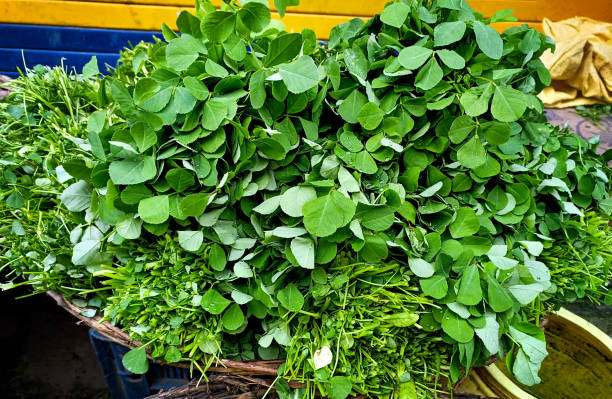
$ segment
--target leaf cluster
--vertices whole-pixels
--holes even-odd
[[[550,83],[550,75],[538,57],[555,44],[528,26],[512,27],[500,35],[489,24],[512,20],[504,10],[487,19],[461,0],[394,1],[368,22],[357,18],[332,29],[328,43],[319,44],[313,32],[285,33],[261,2],[225,2],[218,11],[210,2],[198,2],[195,16],[184,11],[177,19],[180,36],[163,25],[164,40],[127,49],[112,76],[100,77],[95,59],[83,70],[95,107],[67,120],[75,126],[63,132],[61,141],[73,144],[53,170],[63,173],[60,209],[77,222],[70,226],[70,264],[103,281],[105,318],[120,325],[148,347],[153,356],[171,362],[188,359],[203,371],[218,358],[284,360],[277,385],[278,395],[291,395],[287,381],[298,380],[308,383],[303,395],[323,394],[342,399],[352,392],[384,396],[395,390],[413,398],[436,385],[440,374],[457,381],[463,368],[484,364],[491,356],[507,357],[510,370],[525,384],[538,383],[537,369],[546,355],[543,333],[536,325],[541,314],[576,297],[604,298],[610,263],[610,153],[597,155],[596,144],[546,124],[536,94]],[[127,368],[137,372],[147,371],[143,347],[123,358]],[[274,2],[279,10],[294,2]]]

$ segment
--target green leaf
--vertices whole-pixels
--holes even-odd
[[[178,231],[178,240],[181,247],[187,251],[191,252],[195,252],[199,250],[202,245],[204,237],[203,233],[200,231]]]
[[[460,98],[460,102],[464,109],[467,115],[475,117],[484,114],[489,109],[489,102],[493,93],[492,85],[490,83],[483,87],[478,87],[469,89],[462,94]]]
[[[216,243],[211,246],[208,257],[209,266],[215,270],[220,271],[224,270],[227,262],[226,254],[222,246]]]
[[[446,333],[452,338],[461,343],[465,343],[471,341],[474,336],[474,330],[467,321],[461,318],[449,309],[444,312],[442,319],[442,330]]]
[[[481,130],[484,137],[487,142],[492,145],[501,145],[505,143],[509,140],[511,132],[510,125],[507,123],[502,123],[493,121],[486,124],[481,125]]]
[[[611,215],[612,213],[612,197],[608,197],[610,198],[607,198],[598,202],[598,205],[600,209],[608,215]]]
[[[135,374],[144,374],[148,371],[149,365],[148,361],[145,347],[142,346],[137,348],[132,349],[123,355],[122,359],[122,363],[125,368],[129,371]]]
[[[249,29],[253,32],[259,32],[266,28],[270,22],[271,16],[270,11],[267,5],[254,1],[252,1],[242,5],[242,6],[238,11],[238,19]]]
[[[441,50],[437,50],[436,53],[440,59],[444,64],[450,68],[458,70],[465,68],[465,62],[464,58],[454,51],[450,50],[443,49]]]
[[[531,284],[520,284],[512,285],[507,288],[517,301],[523,305],[529,305],[537,297],[539,293],[543,291],[542,285],[538,283]]]
[[[294,187],[291,187],[280,196],[280,206],[284,213],[293,217],[303,217],[302,207],[308,202],[317,198],[315,189],[311,187],[301,186]]]
[[[206,61],[205,65],[205,69],[206,73],[214,77],[223,78],[227,77],[229,74],[227,70],[222,66],[215,62],[211,59],[210,58]]]
[[[508,293],[506,289],[500,285],[498,281],[493,277],[488,274],[484,277],[486,277],[488,289],[487,288],[488,303],[495,312],[499,313],[504,312],[511,308],[512,308],[514,302],[512,298]]]
[[[188,34],[197,38],[201,38],[202,34],[200,28],[201,20],[184,9],[179,15],[176,22],[180,32],[183,34]]]
[[[254,206],[253,211],[264,215],[268,215],[274,212],[279,207],[282,196],[278,196],[272,197],[264,201],[255,207]]]
[[[414,45],[406,48],[402,49],[398,56],[398,60],[401,65],[405,68],[409,70],[413,70],[418,68],[422,66],[431,56],[433,54],[433,50],[419,46]]]
[[[344,99],[338,108],[338,112],[343,119],[347,122],[352,123],[358,123],[358,115],[363,106],[368,102],[366,97],[357,89],[354,89],[349,96],[345,99]]]
[[[76,212],[84,211],[90,207],[92,193],[91,186],[85,181],[81,180],[72,184],[65,189],[60,196],[60,199],[64,205],[69,211]]]
[[[286,7],[291,6],[295,6],[299,5],[299,0],[274,0],[274,5],[278,12],[281,17],[284,17],[286,11]]]
[[[224,313],[221,319],[224,328],[231,331],[240,328],[243,324],[245,320],[245,317],[239,305],[235,303],[229,307]]]
[[[377,263],[384,259],[388,258],[388,248],[386,244],[385,240],[381,234],[373,235],[375,234],[366,233],[368,234],[364,234],[365,241],[362,249],[359,253],[365,261],[372,263]]]
[[[129,185],[142,183],[152,179],[156,176],[157,172],[155,161],[155,157],[147,156],[132,158],[119,161],[112,161],[109,167],[109,175],[114,184],[119,185]]]
[[[462,21],[457,21],[453,22],[444,22],[439,24],[435,26],[434,31],[434,43],[436,47],[445,46],[456,42],[460,40],[463,36],[466,30],[466,24]]]
[[[348,377],[341,376],[333,376],[330,381],[330,386],[329,393],[332,399],[346,399],[349,395],[352,389],[352,384]]]
[[[137,146],[138,146],[139,152],[143,153],[148,149],[157,143],[158,138],[155,132],[146,124],[142,122],[136,122],[130,129],[130,134]]]
[[[494,118],[502,122],[513,122],[519,119],[525,112],[527,105],[525,95],[519,91],[507,86],[496,86],[491,105],[491,112]]]
[[[291,283],[277,293],[277,297],[280,303],[288,310],[292,312],[299,312],[302,308],[304,304],[304,298],[299,289],[295,285]]]
[[[473,264],[464,269],[457,296],[457,301],[465,305],[477,305],[482,299],[482,291],[480,281],[479,268],[474,264]]]
[[[171,40],[168,44],[165,50],[166,56],[166,61],[169,67],[179,72],[185,70],[191,66],[199,56],[200,51],[205,54],[206,50],[202,48],[202,44],[197,41],[198,40],[186,34],[178,38]]]
[[[167,350],[163,360],[169,363],[175,363],[179,362],[182,358],[182,355],[180,351],[174,346],[170,346]]]
[[[246,262],[241,261],[236,263],[235,262],[233,269],[235,276],[241,278],[250,278],[254,276],[253,272],[250,267]]]
[[[213,98],[207,101],[204,106],[203,110],[202,119],[202,126],[206,129],[212,131],[216,130],[221,124],[227,116],[227,107],[225,103],[220,101]]]
[[[315,249],[314,242],[310,238],[302,237],[297,237],[292,239],[290,246],[291,250],[299,265],[304,268],[309,269],[314,269],[315,255]]]
[[[541,364],[539,363],[531,362],[528,358],[523,349],[519,349],[513,363],[512,372],[518,381],[528,386],[532,386],[541,383],[541,380],[538,375]]]
[[[166,23],[162,23],[162,35],[164,39],[164,40],[168,42],[175,38],[179,38],[179,35],[170,28]]]
[[[171,87],[167,87],[153,94],[141,102],[136,102],[139,107],[144,110],[154,113],[161,111],[169,102],[172,96],[173,89]]]
[[[412,272],[419,277],[423,278],[427,278],[431,277],[434,273],[434,266],[428,262],[423,259],[417,258],[408,258],[408,264]]]
[[[449,229],[452,237],[456,239],[473,235],[473,234],[477,233],[480,228],[480,222],[473,209],[466,207],[462,207],[457,210],[455,220],[450,224]]]
[[[308,202],[302,208],[304,216],[304,224],[309,233],[319,237],[325,237],[334,233],[337,229],[346,225],[350,222],[355,213],[355,205],[353,201],[336,191],[332,191],[331,193]]]
[[[386,205],[367,205],[360,203],[357,208],[355,217],[359,219],[364,227],[373,231],[384,231],[390,228],[394,221],[394,213],[393,209]]]
[[[195,106],[196,102],[196,98],[191,94],[190,90],[184,87],[177,87],[175,90],[173,100],[173,104],[177,113],[181,114],[185,114],[193,110]]]
[[[519,241],[520,244],[527,249],[528,252],[532,255],[537,257],[541,254],[544,248],[543,243],[538,241],[530,241],[522,240],[524,241]]]
[[[201,29],[203,34],[212,41],[222,43],[233,33],[236,21],[236,16],[233,12],[223,11],[214,11],[216,12],[207,13],[201,24]]]
[[[349,73],[355,77],[362,85],[365,85],[369,68],[369,62],[364,53],[358,48],[349,48],[344,51],[344,60]]]
[[[169,199],[167,195],[160,195],[141,200],[138,205],[138,213],[142,220],[148,223],[155,224],[159,224],[165,222],[169,216]]]
[[[125,239],[137,239],[141,234],[141,229],[143,222],[141,219],[136,218],[134,214],[126,214],[116,225],[117,232]]]
[[[515,328],[512,324],[509,328],[510,334],[514,340],[523,350],[531,362],[539,364],[549,355],[546,348],[546,341],[535,336],[530,335],[518,329],[519,328],[523,329],[526,327],[526,331],[530,332],[531,328],[538,329],[537,333],[543,335],[543,333],[538,327],[525,323],[518,323]]]
[[[431,278],[424,279],[419,280],[420,285],[422,290],[425,294],[430,296],[436,299],[441,299],[445,297],[447,293],[448,289],[448,285],[445,277],[440,275],[433,275]]]
[[[172,189],[173,188],[176,192],[182,192],[195,184],[195,180],[193,174],[189,171],[185,169],[179,168],[174,168],[167,172],[166,176],[166,180]]]
[[[82,74],[84,78],[89,78],[97,75],[101,73],[100,72],[98,66],[97,58],[96,56],[92,56],[92,58],[84,65],[82,70]]]
[[[276,160],[283,160],[286,154],[286,150],[280,142],[274,139],[270,138],[261,138],[253,141],[253,142],[257,148],[265,158]]]
[[[199,100],[206,100],[209,95],[209,91],[207,87],[203,82],[196,78],[191,76],[188,76],[183,79],[183,83],[186,89],[190,92],[192,96]]]
[[[340,167],[338,173],[338,180],[342,188],[349,192],[360,192],[361,189],[359,183],[355,177],[346,169],[344,167]]]
[[[299,54],[302,47],[302,36],[298,33],[288,33],[277,37],[271,42],[266,56],[264,60],[264,66],[269,67],[284,63],[294,59]]]
[[[410,11],[410,7],[406,4],[402,3],[394,3],[385,7],[383,11],[380,16],[380,20],[384,23],[388,25],[392,26],[396,28],[400,28],[404,23]]]
[[[437,193],[444,185],[443,181],[439,181],[430,186],[426,189],[422,191],[419,195],[424,198],[428,198],[431,197]]]
[[[261,70],[254,73],[251,77],[249,84],[249,89],[251,106],[256,109],[260,108],[264,105],[266,97],[265,82],[267,75],[267,71]]]
[[[372,130],[378,127],[382,121],[385,114],[375,103],[369,102],[362,107],[357,116],[358,121],[363,128],[367,130]]]
[[[478,21],[473,21],[473,28],[478,46],[484,54],[493,59],[500,59],[503,53],[503,42],[501,37],[495,29]]]
[[[140,200],[151,197],[152,193],[144,184],[135,185],[127,186],[121,193],[121,200],[126,204],[133,205],[138,204]]]
[[[80,242],[73,247],[72,259],[71,260],[74,265],[88,265],[99,255],[99,251],[101,247],[101,242],[97,239],[92,239],[90,240],[84,240]]]
[[[279,73],[290,92],[297,94],[302,93],[316,86],[319,82],[319,73],[316,65],[310,56],[302,56],[291,63],[282,65],[279,68]]]
[[[203,295],[201,302],[202,307],[209,313],[214,315],[218,315],[222,313],[225,309],[231,302],[222,296],[219,292],[212,288]]]
[[[479,137],[478,136],[474,136],[460,147],[457,153],[457,159],[462,166],[472,169],[474,169],[484,164],[487,159],[486,152]]]
[[[188,195],[181,200],[180,205],[180,210],[183,215],[187,217],[191,216],[194,217],[199,217],[203,213],[207,206],[210,196],[208,193],[197,193]]]
[[[485,347],[490,354],[495,354],[499,352],[499,332],[500,326],[496,319],[496,313],[486,312],[485,315],[485,323],[484,327],[480,328],[475,328],[475,333],[480,339],[483,343]]]
[[[415,86],[423,90],[430,90],[435,86],[441,81],[443,76],[443,72],[435,58],[432,57],[426,65],[420,69],[415,79]]]
[[[384,320],[394,326],[399,327],[408,327],[416,323],[419,319],[419,315],[415,312],[404,312],[400,313],[396,313],[384,317]]]
[[[364,150],[356,154],[355,161],[355,168],[360,171],[367,174],[373,174],[378,171],[378,167],[376,163],[372,157],[368,152]]]
[[[463,142],[468,136],[477,126],[471,117],[467,115],[463,115],[456,118],[451,125],[449,133],[449,138],[452,143],[457,144]]]

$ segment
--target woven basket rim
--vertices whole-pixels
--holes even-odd
[[[244,362],[225,359],[220,359],[215,362],[214,366],[208,368],[207,372],[223,374],[229,376],[234,376],[246,378],[249,383],[256,384],[273,389],[274,380],[262,379],[272,377],[276,378],[278,369],[285,361],[283,360],[259,361],[248,361]],[[56,301],[57,305],[63,308],[86,325],[116,343],[131,348],[135,348],[142,345],[139,341],[131,339],[128,334],[123,331],[118,327],[113,325],[107,321],[101,321],[101,316],[88,317],[81,314],[85,309],[77,306],[64,298],[64,296],[54,291],[47,291],[47,294]],[[147,352],[147,357],[155,362],[172,366],[190,369],[192,363],[186,362],[169,363],[155,359]],[[304,384],[296,381],[292,381],[288,384],[293,388],[303,387]],[[498,360],[498,356],[493,356],[485,363],[488,365]],[[545,328],[547,319],[543,318],[540,324],[541,327]],[[461,384],[465,377],[453,384],[455,387]],[[191,391],[185,385],[185,393],[196,393]],[[355,398],[365,398],[364,394]]]
[[[141,346],[141,342],[134,340],[126,333],[118,327],[113,325],[107,321],[102,321],[100,316],[89,317],[82,315],[83,308],[77,306],[64,298],[64,296],[54,291],[47,291],[47,295],[54,299],[58,306],[63,308],[86,325],[114,342],[130,348],[135,348]],[[218,373],[222,373],[239,375],[262,376],[272,376],[276,377],[279,366],[284,363],[284,360],[260,361],[248,361],[244,362],[226,359],[218,359],[207,371]],[[147,353],[148,358],[162,364],[167,364],[178,367],[185,368],[192,368],[191,363],[187,362],[167,363],[153,358]]]

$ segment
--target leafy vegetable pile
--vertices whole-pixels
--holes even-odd
[[[14,92],[0,111],[3,130],[2,217],[6,224],[1,257],[38,290],[56,289],[86,307],[89,317],[99,312],[144,344],[124,357],[127,369],[142,373],[148,369],[144,350],[167,362],[190,361],[203,372],[218,359],[285,359],[275,383],[280,397],[292,394],[289,384],[302,383],[297,395],[322,395],[343,399],[353,392],[374,396],[427,397],[457,380],[465,369],[485,363],[491,356],[505,357],[514,375],[525,384],[539,383],[538,370],[547,353],[538,318],[564,303],[585,297],[597,303],[605,298],[611,260],[610,153],[596,155],[596,144],[545,123],[537,93],[550,83],[550,75],[538,57],[554,43],[528,26],[508,28],[501,36],[488,24],[513,20],[505,10],[487,19],[460,0],[392,2],[369,22],[356,19],[333,28],[328,43],[318,44],[314,32],[286,33],[262,2],[224,3],[219,11],[209,2],[197,2],[195,16],[184,11],[178,18],[179,36],[163,25],[164,40],[127,49],[112,76],[100,76],[95,59],[77,76],[67,76],[60,70],[37,69],[14,83]]]

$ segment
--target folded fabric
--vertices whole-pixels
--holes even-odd
[[[541,59],[550,70],[553,81],[550,87],[546,88],[539,96],[546,106],[550,108],[561,108],[605,102],[612,103],[612,24],[583,17],[575,17],[558,22],[553,22],[545,18],[543,22],[544,33],[553,38],[557,44],[555,53],[548,51],[543,54]]]

